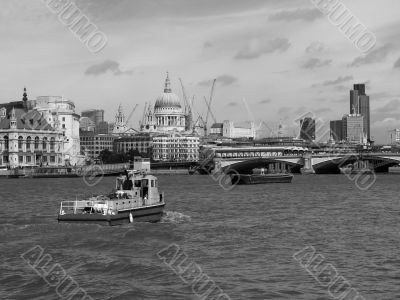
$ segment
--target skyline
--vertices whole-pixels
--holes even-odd
[[[228,119],[244,121],[253,119],[271,124],[283,119],[289,126],[305,112],[312,111],[327,122],[338,119],[348,112],[349,93],[354,83],[367,83],[367,92],[371,97],[371,134],[377,142],[388,142],[388,131],[399,126],[400,93],[393,82],[400,68],[398,51],[399,43],[395,38],[399,31],[395,11],[400,4],[392,0],[383,1],[379,7],[359,1],[342,1],[377,37],[377,45],[365,56],[308,1],[249,1],[245,3],[225,0],[214,3],[204,0],[200,6],[194,1],[163,1],[159,6],[143,1],[114,1],[112,5],[106,1],[76,1],[76,5],[107,35],[108,43],[104,49],[96,54],[91,53],[48,9],[43,1],[22,1],[15,3],[9,0],[3,0],[4,9],[1,13],[2,58],[3,74],[0,87],[1,102],[20,100],[23,86],[27,86],[30,99],[45,95],[60,95],[74,101],[78,111],[93,108],[106,110],[105,119],[112,121],[121,102],[127,115],[136,104],[140,105],[133,116],[135,127],[141,118],[145,102],[154,102],[162,92],[166,71],[170,72],[173,91],[183,99],[178,78],[182,78],[189,98],[195,93],[199,112],[205,111],[203,96],[209,96],[212,78],[218,78],[213,109],[218,121]],[[244,97],[251,113],[245,114]]]

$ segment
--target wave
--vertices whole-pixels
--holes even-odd
[[[184,223],[191,222],[191,217],[182,213],[173,211],[165,211],[163,214],[163,215],[160,222],[163,223],[168,223],[179,224]]]

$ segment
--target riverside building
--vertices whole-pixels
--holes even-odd
[[[0,105],[0,165],[12,168],[28,166],[59,166],[64,165],[64,141],[65,135],[57,119],[53,122],[47,118],[39,111],[30,109],[26,89],[24,89],[23,100],[16,102],[12,102]]]

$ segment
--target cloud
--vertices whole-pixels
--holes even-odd
[[[332,112],[332,109],[330,108],[320,108],[316,110],[315,111],[316,114],[321,114],[325,113]]]
[[[217,79],[216,83],[221,85],[224,86],[228,86],[234,84],[238,82],[238,78],[235,77],[230,75],[222,75],[215,78]],[[211,86],[213,81],[214,80],[206,80],[198,83],[198,85],[203,86]]]
[[[238,103],[237,102],[231,102],[226,105],[230,107],[234,107],[238,106]]]
[[[311,22],[323,16],[323,15],[318,9],[304,8],[303,9],[289,10],[284,10],[277,13],[269,16],[269,20],[272,21],[293,21],[300,20],[304,21]]]
[[[289,114],[292,110],[292,108],[288,107],[281,107],[280,109],[279,107],[278,114],[279,115],[285,115]]]
[[[387,57],[394,47],[390,44],[386,44],[386,45],[380,47],[373,50],[367,54],[356,58],[353,61],[349,66],[354,67],[358,67],[362,65],[370,64],[379,62],[383,62]]]
[[[104,74],[110,71],[112,73],[116,76],[123,75],[132,75],[133,71],[132,70],[128,71],[121,71],[119,63],[115,61],[111,60],[106,60],[106,61],[93,65],[87,68],[85,72],[85,75],[91,75],[95,76],[99,75]]]
[[[306,69],[310,69],[319,68],[330,65],[332,62],[332,60],[330,59],[326,60],[322,60],[317,58],[312,58],[308,60],[301,65],[301,68]]]
[[[400,58],[395,62],[394,67],[395,68],[400,68]]]
[[[236,54],[235,59],[255,59],[260,57],[265,54],[276,52],[283,52],[287,51],[291,44],[288,39],[284,38],[278,38],[271,40],[254,40],[245,46]]]
[[[203,46],[205,48],[209,48],[213,47],[213,45],[210,41],[206,41]]]
[[[383,106],[374,110],[374,112],[381,113],[392,113],[400,108],[400,100],[398,100],[396,99],[389,102]]]
[[[306,54],[307,53],[313,54],[316,53],[321,53],[327,50],[327,47],[322,43],[317,41],[312,43],[305,49]]]
[[[258,102],[258,104],[262,104],[262,105],[271,103],[273,101],[271,99],[267,98],[268,99],[264,99]]]
[[[380,121],[377,121],[372,124],[372,127],[377,128],[391,128],[391,129],[400,127],[400,120],[397,119],[392,117],[388,117],[390,118],[386,118]]]
[[[321,85],[327,86],[334,85],[338,85],[338,84],[350,81],[354,79],[353,76],[341,76],[334,80],[326,81]]]

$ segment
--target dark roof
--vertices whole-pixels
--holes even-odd
[[[15,102],[11,102],[0,104],[0,108],[6,108],[7,112],[7,113],[11,112],[12,108],[18,109],[17,108],[23,109],[24,108],[23,105],[23,101],[13,101]]]
[[[17,129],[36,130],[55,130],[47,122],[40,112],[34,110],[26,111],[21,108],[16,108],[14,107],[16,119],[17,119]],[[7,111],[7,114],[5,118],[0,118],[0,129],[10,129],[10,121],[12,109],[11,107],[11,111]]]
[[[210,127],[213,128],[223,128],[223,123],[215,123]]]

